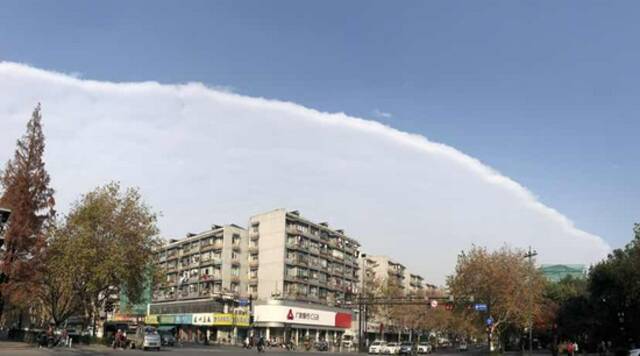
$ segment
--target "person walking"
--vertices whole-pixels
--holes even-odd
[[[264,352],[265,342],[264,337],[261,336],[258,341],[257,344],[257,351],[260,352]]]
[[[574,343],[570,341],[567,344],[567,352],[568,356],[574,356]]]

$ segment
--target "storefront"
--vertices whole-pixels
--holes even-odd
[[[198,342],[202,343],[206,342],[225,343],[235,344],[240,342],[246,337],[249,326],[249,315],[245,313],[194,313],[190,314],[171,314],[149,315],[145,318],[145,323],[150,325],[165,326],[171,326],[175,327],[176,333],[176,338],[183,342]]]
[[[351,327],[352,319],[352,314],[350,310],[275,300],[265,304],[254,305],[254,328],[257,335],[276,342],[281,343],[290,341],[296,344],[301,344],[304,340],[315,341],[325,340],[333,345],[339,345],[345,332]]]

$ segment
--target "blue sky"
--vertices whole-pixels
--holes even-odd
[[[323,111],[338,112],[373,119],[402,130],[421,134],[434,141],[446,143],[484,162],[527,187],[544,203],[567,215],[581,229],[602,236],[616,248],[631,240],[633,222],[640,221],[639,163],[640,96],[638,67],[640,48],[636,43],[640,33],[638,2],[570,1],[446,1],[410,2],[310,1],[244,2],[236,1],[194,2],[57,2],[5,1],[0,12],[0,59],[100,80],[121,81],[153,80],[165,83],[198,81],[244,94],[290,101]]]

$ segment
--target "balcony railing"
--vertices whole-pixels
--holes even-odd
[[[201,247],[201,251],[219,250],[223,248],[223,243],[219,241],[211,244],[206,244]]]

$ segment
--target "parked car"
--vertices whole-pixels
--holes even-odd
[[[174,346],[176,343],[176,339],[172,332],[169,330],[158,330],[158,334],[160,335],[161,339],[161,345],[164,346]]]
[[[161,338],[157,331],[154,327],[148,326],[142,326],[137,329],[135,333],[128,336],[130,341],[133,348],[137,348],[142,350],[155,349],[159,351],[161,347]]]
[[[468,346],[466,342],[462,342],[460,343],[459,343],[458,347],[458,351],[468,351]]]
[[[640,349],[632,349],[631,351],[630,349],[629,356],[640,356]]]
[[[386,345],[386,342],[382,341],[376,340],[369,346],[369,351],[368,349],[369,354],[382,354],[383,349]]]
[[[327,341],[321,340],[316,342],[315,342],[314,346],[315,350],[320,351],[328,351],[329,347],[329,345]]]
[[[350,348],[354,347],[354,341],[351,339],[343,339],[342,342],[342,347],[346,349],[352,349]]]
[[[386,346],[382,349],[382,353],[385,354],[390,355],[394,355],[399,354],[400,348],[400,344],[396,342],[390,342],[386,344]]]
[[[411,355],[413,352],[413,344],[409,342],[402,342],[399,347],[398,354],[403,355]]]
[[[417,349],[417,353],[420,354],[428,354],[432,352],[432,345],[427,342],[422,342],[418,344]]]

